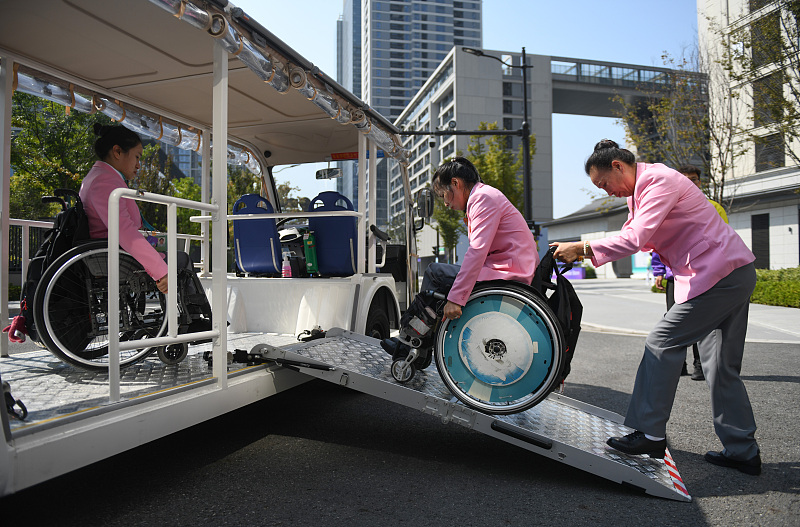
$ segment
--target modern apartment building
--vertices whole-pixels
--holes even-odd
[[[788,81],[798,86],[797,58],[791,61],[796,66],[788,68],[768,59],[758,64],[761,77],[743,85],[712,77],[709,82],[727,82],[727,87],[741,94],[742,111],[737,114],[737,124],[743,131],[740,138],[747,151],[745,155],[737,159],[733,168],[731,183],[726,186],[727,197],[733,199],[728,215],[730,223],[755,253],[757,267],[777,269],[800,266],[800,169],[789,152],[800,152],[800,145],[783,136],[778,130],[774,119],[758,109],[765,100],[765,83],[782,82],[785,96],[797,100],[794,90],[789,88]],[[771,24],[785,35],[787,30],[780,20],[787,22],[796,39],[798,33],[791,28],[798,20],[784,11],[787,2],[780,0],[698,0],[698,27],[700,46],[719,56],[724,49],[715,26],[726,32],[756,32],[764,24]],[[752,135],[759,136],[762,140],[754,141]]]
[[[361,98],[373,108],[392,121],[401,114],[411,99],[425,83],[454,45],[482,47],[482,1],[430,0],[343,0],[343,13],[338,23],[338,82]],[[388,223],[389,217],[387,161],[378,164],[377,215],[379,225]],[[352,163],[343,163],[344,176],[338,183],[338,190],[351,198],[355,196],[356,174]]]

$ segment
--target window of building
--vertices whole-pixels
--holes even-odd
[[[513,101],[507,100],[503,100],[503,113],[506,114],[510,114],[514,113],[513,110]]]
[[[754,125],[757,127],[766,125],[777,122],[781,119],[783,112],[783,73],[779,71],[753,82],[753,99]]]
[[[773,134],[756,139],[755,148],[755,152],[756,172],[759,172],[785,166],[785,145],[783,139],[780,134]]]
[[[773,63],[777,59],[780,54],[775,43],[778,41],[781,34],[779,12],[776,11],[754,21],[751,27],[751,36],[752,56],[753,66],[758,67]]]
[[[503,118],[503,129],[506,130],[513,130],[513,119],[511,118]]]
[[[503,82],[503,96],[512,96],[513,94],[513,88],[512,83],[508,82]]]
[[[758,10],[775,1],[776,0],[749,0],[749,8],[751,12]]]
[[[755,214],[751,216],[751,246],[753,254],[756,258],[754,264],[756,268],[763,269],[769,269],[770,265],[769,228],[769,213],[764,214]]]

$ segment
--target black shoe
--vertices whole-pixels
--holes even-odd
[[[700,381],[705,379],[702,369],[700,365],[695,365],[694,368],[693,372],[691,375],[691,379]]]
[[[689,375],[687,366],[685,362],[684,362],[682,367],[681,376],[687,376]]]
[[[401,342],[396,338],[388,338],[381,341],[380,344],[383,349],[392,356],[393,360],[402,360],[407,357],[411,350],[409,346]]]
[[[666,447],[666,439],[655,441],[646,438],[644,432],[636,431],[623,437],[612,437],[607,440],[607,444],[613,448],[622,452],[633,455],[646,454],[652,458],[664,459]]]
[[[709,451],[705,455],[705,460],[715,465],[724,467],[735,468],[741,472],[750,475],[760,475],[762,464],[759,451],[752,459],[742,461],[733,459],[727,456],[722,452]]]
[[[211,319],[202,318],[198,318],[191,321],[185,333],[194,333],[204,331],[209,331],[213,328]],[[207,343],[212,342],[212,338],[206,338],[195,341],[191,341],[190,344],[195,345]]]

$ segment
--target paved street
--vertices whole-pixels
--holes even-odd
[[[797,309],[752,307],[749,336],[742,372],[755,410],[765,472],[758,478],[705,463],[703,453],[720,447],[712,428],[706,383],[681,378],[668,432],[671,453],[694,501],[683,503],[643,496],[639,492],[552,461],[413,410],[320,381],[316,381],[84,469],[0,500],[9,525],[311,525],[482,525],[543,525],[547,524],[640,526],[645,525],[800,525],[800,425],[800,339],[792,330],[800,319]],[[577,288],[586,308],[586,330],[581,334],[566,395],[624,415],[645,338],[641,335],[663,314],[663,296],[647,293],[643,281],[578,281]]]

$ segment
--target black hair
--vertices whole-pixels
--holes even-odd
[[[457,177],[463,180],[469,188],[482,181],[480,176],[474,165],[467,159],[463,157],[456,157],[449,161],[444,163],[436,170],[432,179],[432,186],[434,190],[439,189],[443,190],[450,187],[453,177]]]
[[[114,146],[118,145],[125,153],[142,143],[138,135],[134,132],[121,125],[103,125],[100,123],[94,123],[93,127],[93,131],[97,138],[94,145],[94,149],[98,159],[104,160]]]
[[[618,144],[612,140],[608,139],[603,139],[595,145],[594,150],[585,163],[585,171],[588,175],[593,167],[599,170],[610,170],[612,167],[612,162],[616,160],[626,163],[630,165],[634,165],[636,160],[634,154],[628,150],[620,148]]]
[[[696,174],[700,179],[701,173],[699,168],[694,165],[688,164],[682,166],[678,168],[678,172],[684,175],[692,174]]]

